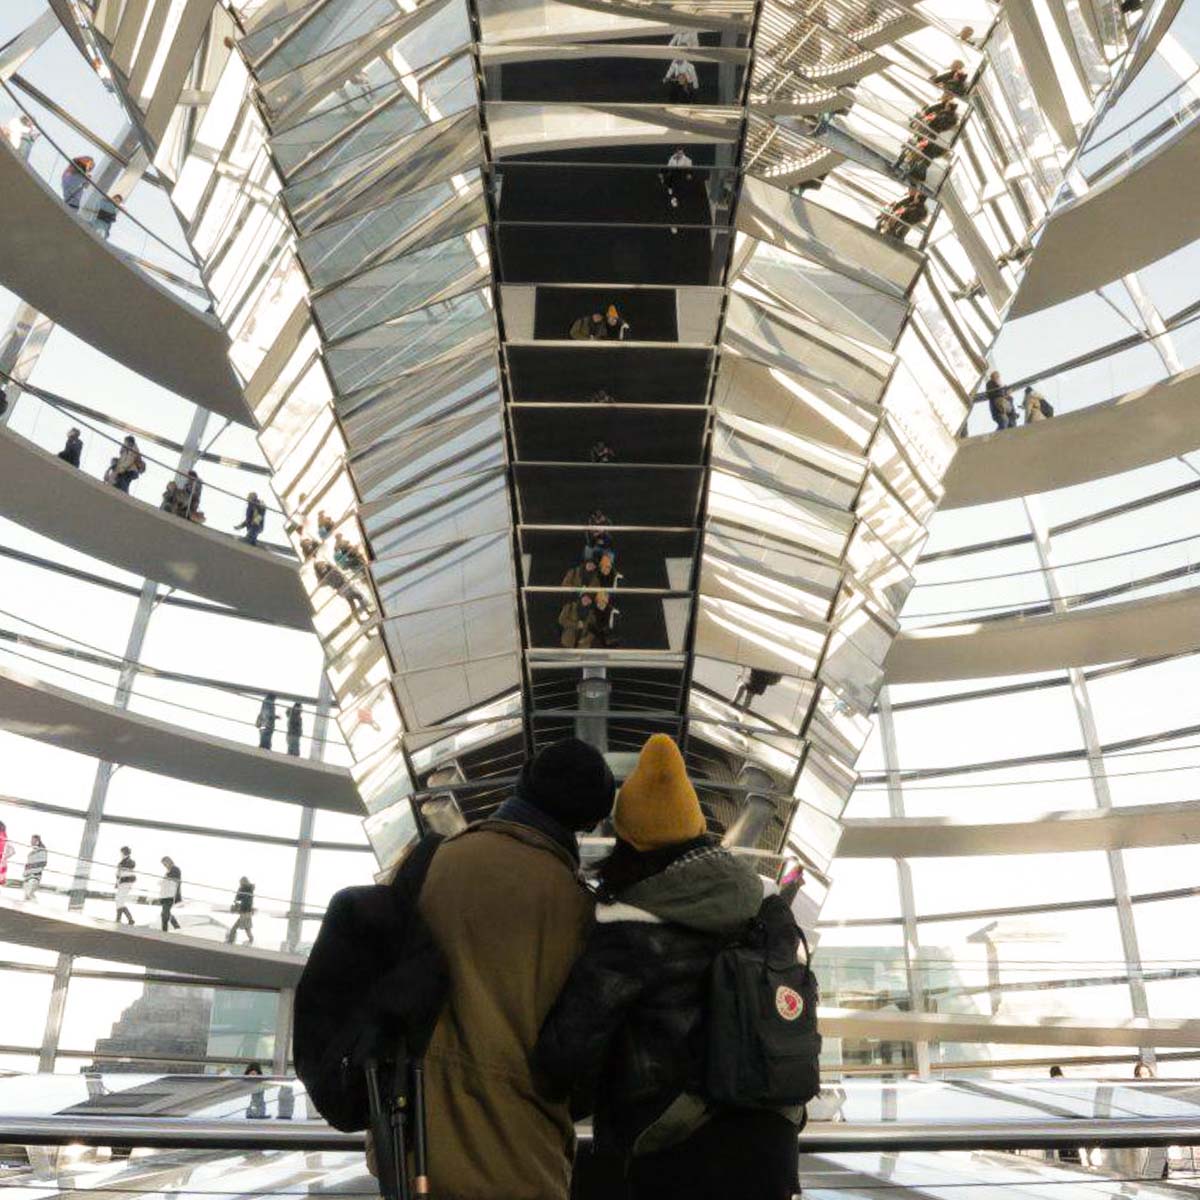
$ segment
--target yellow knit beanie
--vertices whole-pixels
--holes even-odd
[[[646,851],[691,840],[705,833],[706,824],[696,793],[688,778],[683,758],[674,741],[668,735],[659,733],[651,736],[644,745],[634,770],[619,789],[613,813],[613,822],[617,836],[639,851]]]

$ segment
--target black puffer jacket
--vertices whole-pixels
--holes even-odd
[[[663,871],[624,890],[614,903],[599,903],[590,938],[553,1010],[543,1026],[533,1059],[546,1084],[559,1095],[571,1093],[578,1116],[593,1109],[597,1144],[627,1153],[637,1145],[639,1153],[683,1140],[704,1120],[706,1108],[699,1095],[703,1069],[704,1029],[709,975],[717,950],[759,911],[764,881],[745,863],[717,847],[704,845],[676,860]]]

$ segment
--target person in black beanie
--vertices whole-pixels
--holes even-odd
[[[567,1200],[574,1150],[574,1128],[567,1102],[546,1096],[532,1075],[530,1056],[540,1028],[583,946],[592,918],[593,902],[580,877],[577,835],[596,827],[611,811],[615,790],[614,779],[600,752],[573,737],[547,746],[523,767],[512,796],[493,815],[442,843],[433,856],[420,892],[419,909],[449,967],[450,992],[425,1055],[425,1090],[431,1194],[468,1197],[520,1197],[530,1200]]]

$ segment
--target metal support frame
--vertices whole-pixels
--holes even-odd
[[[907,859],[898,857],[893,860],[896,870],[901,913],[904,960],[911,1010],[915,1012],[926,1012],[925,993],[919,965],[920,937],[916,914],[911,868]],[[885,764],[890,818],[905,817],[903,790],[899,775],[900,766],[889,687],[885,685],[880,692],[878,702],[878,718]],[[928,1078],[930,1074],[930,1050],[928,1041],[913,1042],[915,1064],[920,1078]]]
[[[607,713],[610,706],[611,684],[607,678],[606,668],[585,666],[582,670],[582,677],[577,685],[578,713],[575,719],[575,737],[593,746],[602,754],[608,751],[608,740]]]
[[[776,783],[768,771],[748,761],[741,767],[737,782],[747,787],[740,811],[728,828],[722,842],[725,847],[753,848],[757,846],[762,836],[776,815]]]
[[[1148,1001],[1135,923],[1122,850],[1105,851],[1112,883],[1116,912],[1128,977],[1133,1017],[1149,1017]],[[1069,686],[1086,751],[1090,777],[1097,809],[1111,809],[1112,803],[1102,748],[1097,730],[1085,674],[1080,668],[1067,668]],[[1046,522],[1036,498],[1026,496],[1022,500],[1054,612],[1066,611],[1053,564],[1053,549]],[[1154,1060],[1154,1046],[1139,1047],[1143,1059],[1152,1064]]]
[[[285,948],[288,953],[296,953],[303,933],[304,901],[314,839],[315,809],[307,807],[302,810],[292,881]],[[294,988],[281,989],[277,1000],[273,1069],[275,1075],[286,1075],[294,1021]],[[311,736],[310,761],[322,762],[325,755],[325,741],[332,705],[332,689],[322,668]]]
[[[283,988],[277,995],[276,1024],[272,1065],[272,1074],[276,1076],[286,1076],[294,1022],[294,988]]]
[[[91,879],[90,866],[95,854],[100,825],[111,779],[119,764],[102,759],[97,765],[77,859],[76,871],[69,902],[69,911],[82,911]],[[124,664],[120,670],[113,705],[118,711],[128,709],[148,626],[158,598],[158,583],[151,581],[144,581],[124,652]]]
[[[22,385],[15,381],[28,379],[34,368],[55,325],[30,305],[22,301],[18,306],[5,332],[0,338],[0,371],[13,381],[7,385],[8,408],[0,417],[0,426],[7,425],[15,411],[17,402],[23,393]]]
[[[59,954],[56,961],[51,996],[38,1063],[38,1073],[49,1073],[54,1071],[59,1039],[65,1011],[67,991],[74,957],[68,954]]]
[[[314,838],[315,809],[306,806],[302,811],[292,883],[286,940],[286,950],[295,954],[303,932],[303,909]],[[326,737],[332,705],[332,689],[322,669],[312,730],[309,760],[315,762],[322,762],[325,756]]]
[[[149,157],[144,151],[140,132],[132,122],[127,122],[114,147],[99,138],[47,96],[37,93],[36,98],[65,122],[83,133],[110,155],[95,181],[101,191],[110,195],[118,189],[128,197],[151,166]],[[55,324],[28,304],[21,300],[0,341],[0,369],[10,378],[22,382],[31,376]],[[54,12],[49,9],[0,52],[0,81],[12,78],[20,68],[61,26]],[[11,419],[22,391],[19,382],[10,383],[7,394],[8,409],[0,415],[0,426],[6,425]],[[18,75],[12,82],[33,91]]]
[[[90,884],[91,870],[110,784],[117,765],[102,759],[97,765],[77,857],[76,871],[68,904],[68,911],[82,911]],[[128,709],[150,620],[160,596],[158,583],[147,579],[143,584],[123,655],[124,663],[119,673],[112,707],[120,710]],[[65,953],[59,955],[56,965],[54,986],[39,1057],[39,1071],[52,1071],[57,1055],[73,958]],[[201,442],[210,414],[206,409],[196,408],[179,459],[179,470],[186,471],[197,461]]]
[[[1172,376],[1185,370],[1185,364],[1178,354],[1168,326],[1145,290],[1136,271],[1121,279],[1126,291],[1136,308],[1145,326],[1147,340],[1154,349],[1163,365]]]
[[[1138,1147],[1200,1144],[1200,1121],[1189,1117],[1167,1119],[1133,1118],[1028,1119],[931,1123],[889,1120],[894,1091],[885,1090],[880,1099],[884,1121],[847,1122],[813,1121],[806,1128],[800,1144],[804,1154],[873,1153],[1039,1149],[1073,1149],[1079,1146]],[[341,1133],[322,1122],[309,1120],[254,1122],[173,1117],[33,1116],[0,1114],[0,1140],[24,1146],[77,1144],[97,1146],[127,1145],[150,1149],[224,1150],[363,1151],[365,1133]],[[591,1130],[581,1129],[577,1136],[582,1146],[591,1143]]]
[[[0,80],[9,80],[24,64],[60,27],[57,17],[52,11],[46,10],[21,33],[12,39],[0,49]]]

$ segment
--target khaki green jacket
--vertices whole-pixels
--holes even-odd
[[[580,952],[592,919],[592,902],[567,851],[539,832],[510,822],[486,821],[446,842],[434,855],[421,895],[420,908],[450,966],[451,993],[426,1055],[426,1102],[431,1190],[437,1200],[567,1200],[574,1149],[574,1129],[566,1104],[549,1102],[537,1093],[528,1060],[544,1020]]]

